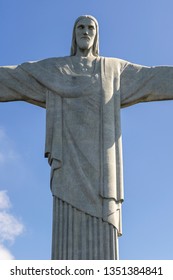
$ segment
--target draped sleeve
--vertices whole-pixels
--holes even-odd
[[[46,89],[44,85],[40,83],[31,75],[24,70],[21,65],[17,66],[12,66],[0,67],[0,102],[17,101],[24,101],[43,107],[45,107],[46,95]]]
[[[173,100],[173,67],[169,66],[165,66],[149,67],[138,65],[127,62],[124,64],[124,68],[121,75],[121,107],[125,107],[141,102],[145,102],[165,100]]]

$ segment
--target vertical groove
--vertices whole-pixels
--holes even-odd
[[[57,248],[58,244],[57,239],[56,237],[58,233],[57,232],[57,228],[56,224],[57,225],[56,221],[57,213],[57,205],[55,200],[57,199],[53,196],[53,213],[52,228],[52,259],[56,259],[57,257]]]
[[[114,232],[113,227],[111,224],[109,227],[109,228],[110,243],[109,244],[109,253],[110,251],[109,255],[109,259],[112,260],[113,258],[114,253],[113,240],[114,236],[113,238]]]
[[[86,237],[87,237],[86,233],[86,229],[87,215],[85,217],[82,213],[81,218],[81,233],[82,237],[81,240],[82,238],[81,243],[81,250],[82,250],[81,254],[81,258],[82,260],[86,260],[86,254],[87,246],[86,248],[87,243],[86,245],[87,240]]]
[[[87,215],[86,218],[86,261],[89,257],[89,253],[88,255],[89,251],[89,215]]]
[[[72,250],[73,234],[73,222],[72,207],[70,204],[68,207],[68,235],[67,250],[67,259],[70,259],[68,260],[72,259]]]
[[[97,224],[96,233],[97,247],[97,259],[100,259],[100,255],[99,252],[100,254],[99,249],[99,242],[100,244],[99,239],[100,238],[99,231],[99,218],[96,218]]]
[[[59,227],[59,228],[58,232],[59,230],[59,235],[58,240],[59,246],[58,255],[60,260],[62,260],[62,252],[63,250],[62,245],[63,241],[62,239],[63,229],[63,225],[62,210],[62,206],[63,208],[62,201],[60,200],[58,200],[59,208],[58,206],[59,210],[59,216],[58,214],[59,223],[58,221]]]
[[[75,249],[74,246],[74,240],[75,236],[74,231],[75,226],[74,219],[74,209],[72,206],[72,260],[74,260],[74,253],[73,253]]]
[[[82,259],[95,260],[99,259],[102,260],[109,260],[118,259],[118,242],[117,229],[108,223],[107,222],[103,222],[101,218],[97,218],[84,213],[78,210],[69,204],[55,197],[54,196],[53,215],[53,222],[52,245],[52,259],[56,259],[63,260],[61,259],[73,260],[71,259],[78,260]]]
[[[94,255],[94,258],[92,259],[97,260],[98,259],[98,255],[97,257],[98,252],[97,239],[97,219],[95,216],[93,219],[93,240],[94,240],[93,244],[94,242],[93,247],[94,253],[93,251]]]
[[[119,253],[118,242],[118,232],[116,228],[114,229],[115,231],[115,242],[114,246],[116,246],[115,249],[116,250],[115,253],[116,251],[115,260],[119,260],[119,255],[118,251]]]
[[[106,242],[104,242],[105,259],[108,260],[110,259],[110,241],[109,228],[109,224],[108,224],[104,222],[104,229],[105,233],[104,231]]]
[[[111,244],[110,231],[111,226],[110,225],[106,223],[107,235],[108,243],[107,247],[108,251],[108,260],[110,260],[110,250]]]
[[[104,259],[104,253],[103,246],[104,242],[103,229],[103,223],[100,217],[99,222],[99,235],[98,233],[99,239],[99,246],[98,244],[99,250],[99,259],[103,259],[102,260]]]
[[[67,244],[68,246],[67,242],[68,238],[67,240],[67,225],[68,221],[67,208],[67,204],[63,202],[63,210],[64,210],[62,214],[63,231],[63,233],[62,231],[63,237],[62,240],[63,238],[62,244],[63,242],[63,255],[62,259],[65,260],[67,259]]]
[[[74,222],[74,240],[73,241],[74,244],[73,247],[74,245],[73,249],[74,247],[73,252],[73,259],[76,260],[77,258],[77,246],[78,248],[77,243],[77,225],[76,227],[77,223],[77,211],[74,207],[74,218],[73,216],[74,220],[73,218]]]
[[[88,258],[89,260],[93,259],[93,253],[92,255],[93,248],[92,239],[93,241],[92,232],[92,220],[90,216],[88,216],[89,220],[88,218],[89,221],[88,226],[88,244],[89,242],[88,251]]]
[[[77,260],[83,259],[82,258],[82,212],[81,212],[77,210],[77,222],[78,220],[77,226],[78,230],[77,231],[77,237],[76,235],[77,243]]]
[[[116,232],[114,228],[112,228],[112,259],[116,259]]]

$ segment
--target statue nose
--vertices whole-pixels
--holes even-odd
[[[86,34],[88,34],[88,30],[86,28],[84,31],[84,34],[88,35]]]

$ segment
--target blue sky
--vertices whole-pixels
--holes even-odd
[[[0,65],[16,65],[26,61],[40,60],[49,57],[64,56],[69,54],[73,24],[75,19],[81,14],[91,14],[98,19],[100,27],[100,55],[105,56],[118,57],[136,63],[149,66],[158,65],[173,65],[173,21],[172,17],[173,5],[172,0],[125,0],[93,1],[69,0],[60,1],[52,0],[0,0],[0,28],[1,46]],[[173,259],[173,205],[172,201],[173,193],[173,101],[165,101],[136,105],[122,110],[122,121],[124,161],[125,201],[123,205],[123,236],[119,239],[120,249],[120,259]],[[44,156],[45,120],[45,110],[22,102],[0,104],[0,224],[0,258],[31,259],[50,259],[51,241],[52,198],[49,187],[49,167]]]

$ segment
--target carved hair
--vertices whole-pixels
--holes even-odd
[[[76,39],[76,35],[75,31],[77,23],[82,19],[84,18],[88,18],[92,20],[92,22],[93,20],[96,26],[96,34],[93,46],[93,55],[95,56],[99,56],[99,26],[97,20],[92,16],[88,15],[84,15],[79,17],[76,20],[74,24],[72,37],[71,54],[69,55],[73,56],[76,55],[77,47]]]

